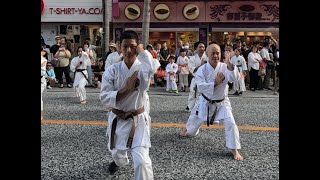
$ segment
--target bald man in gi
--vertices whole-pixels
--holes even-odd
[[[192,110],[187,123],[180,133],[181,136],[193,136],[197,135],[203,122],[206,122],[207,126],[212,125],[214,120],[222,121],[225,129],[226,145],[232,154],[235,160],[244,160],[239,151],[241,148],[239,137],[239,131],[234,119],[230,102],[228,96],[228,81],[233,82],[240,79],[239,71],[229,61],[223,62],[225,63],[220,62],[221,56],[221,52],[220,47],[216,44],[210,44],[206,50],[208,58],[208,63],[200,66],[195,75],[195,79],[199,93],[202,93],[198,98],[194,107]]]

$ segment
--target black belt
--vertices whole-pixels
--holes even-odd
[[[83,72],[84,71],[87,69],[76,69],[76,72],[81,72],[83,76],[84,76],[88,83],[90,83],[89,79],[88,78]]]
[[[209,115],[209,106],[208,104],[207,113],[207,126],[212,125],[214,121],[217,111],[217,106],[215,106],[215,109],[213,114],[210,120]],[[202,93],[201,95],[211,104],[213,104],[218,103],[223,101],[225,99],[219,100],[212,100],[207,97]]]

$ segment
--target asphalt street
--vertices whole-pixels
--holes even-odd
[[[189,113],[184,110],[187,103],[187,93],[174,94],[165,92],[163,87],[151,88],[149,92],[151,107],[150,114],[152,118],[152,123],[161,123],[163,126],[152,126],[151,133],[151,140],[150,157],[152,161],[155,180],[216,180],[229,179],[240,180],[264,179],[268,180],[279,179],[279,116],[279,96],[272,95],[272,91],[247,91],[241,96],[235,96],[229,91],[233,114],[240,131],[241,152],[244,157],[243,161],[233,160],[231,154],[225,146],[224,129],[219,126],[211,126],[214,128],[202,128],[198,136],[191,138],[182,138],[178,136],[181,127],[172,126],[169,124],[183,124],[187,121]],[[133,166],[131,157],[129,154],[130,165],[123,167],[113,175],[108,174],[108,164],[112,161],[111,154],[107,151],[106,124],[107,114],[99,99],[99,89],[87,88],[87,104],[83,105],[79,103],[79,99],[74,97],[73,88],[54,88],[43,93],[45,117],[41,125],[41,176],[43,180],[72,180],[76,179],[97,180],[118,180],[133,179]]]

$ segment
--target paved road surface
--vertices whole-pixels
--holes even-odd
[[[238,180],[267,179],[265,180],[279,179],[279,149],[278,142],[279,134],[278,130],[279,124],[279,97],[272,95],[272,91],[247,91],[241,96],[229,95],[233,109],[233,113],[240,130],[240,137],[242,148],[241,152],[245,159],[240,162],[235,161],[225,146],[224,131],[222,126],[211,126],[211,128],[202,128],[198,136],[191,138],[181,138],[177,135],[181,127],[187,120],[189,113],[184,111],[187,103],[187,93],[181,93],[177,95],[165,92],[163,88],[150,88],[151,115],[153,124],[151,131],[152,148],[150,150],[150,156],[152,161],[155,180],[208,180],[231,179]],[[88,104],[82,106],[74,96],[73,89],[65,88],[55,88],[44,93],[44,98],[45,119],[42,123],[41,138],[41,159],[42,163],[41,174],[43,180],[57,179],[76,180],[74,179],[106,180],[110,179],[117,180],[133,179],[133,170],[132,163],[113,175],[109,175],[107,169],[108,165],[112,160],[110,154],[107,150],[106,127],[106,113],[98,98],[99,90],[87,88]]]

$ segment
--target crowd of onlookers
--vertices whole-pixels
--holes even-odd
[[[228,39],[224,39],[223,43],[213,41],[213,43],[219,44],[221,49],[221,62],[225,61],[225,53],[232,54],[229,58],[232,63],[237,66],[243,79],[243,82],[235,83],[229,83],[229,90],[235,90],[234,95],[241,95],[245,91],[247,86],[251,91],[262,90],[273,90],[275,95],[279,93],[279,41],[271,37],[266,37],[264,41],[250,42],[244,42],[239,39],[232,42]],[[193,57],[197,54],[197,47],[191,49],[188,42],[178,41],[176,49],[168,48],[166,42],[146,46],[146,49],[150,52],[154,59],[160,63],[160,67],[156,73],[151,77],[150,84],[151,87],[166,86],[169,79],[174,79],[177,84],[177,89],[173,91],[177,93],[180,91],[187,92],[193,75],[188,64]],[[50,89],[55,86],[63,89],[65,79],[67,87],[71,88],[73,81],[70,71],[70,62],[74,54],[72,53],[70,44],[67,42],[65,37],[55,36],[56,43],[53,46],[49,47],[41,40],[42,47],[47,50],[48,62],[46,67],[48,76],[47,81],[47,88]],[[116,40],[108,45],[109,50],[103,58],[97,58],[95,53],[96,47],[90,43],[90,39],[86,39],[82,46],[89,56],[91,61],[87,66],[89,84],[85,87],[100,87],[102,74],[107,67],[117,62],[121,61],[120,42]],[[169,73],[166,71],[167,65],[174,63],[177,65],[177,69],[171,69]],[[166,87],[167,92],[173,89]],[[170,65],[170,68],[175,66]],[[173,74],[171,71],[176,71]]]
[[[65,37],[55,36],[55,44],[51,46],[46,45],[43,39],[41,37],[41,47],[47,52],[46,55],[48,62],[46,66],[47,72],[47,88],[50,89],[56,85],[60,88],[64,88],[64,79],[68,88],[72,88],[73,79],[73,75],[70,71],[70,63],[73,58],[78,55],[72,51],[71,44],[67,41]],[[99,65],[99,61],[98,60],[95,51],[97,46],[90,44],[90,40],[88,37],[81,46],[85,52],[89,55],[90,60],[87,65],[88,74],[88,78],[89,82],[87,87],[94,87],[97,85],[93,82],[94,76],[94,72],[92,68]]]
[[[279,91],[279,40],[277,40],[272,37],[266,37],[264,41],[251,42],[247,44],[239,39],[233,42],[226,39],[221,44],[214,41],[210,43],[220,44],[221,52],[221,62],[224,62],[226,52],[228,52],[229,60],[239,69],[241,77],[244,80],[241,82],[229,83],[229,90],[235,90],[234,95],[242,95],[247,86],[251,91],[262,90],[273,90],[275,95],[277,95]],[[198,54],[196,45],[193,50],[189,48],[189,44],[179,41],[177,47],[174,52],[168,48],[166,43],[158,44],[154,47],[148,44],[147,48],[155,59],[159,60],[161,65],[157,72],[151,80],[151,86],[165,86],[167,79],[166,66],[170,63],[169,59],[174,56],[175,60],[174,62],[178,65],[178,69],[175,74],[176,78],[175,79],[179,86],[178,90],[187,92],[194,73],[190,71],[190,64],[192,58],[197,54]],[[274,85],[274,89],[270,87]]]

